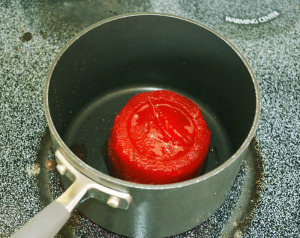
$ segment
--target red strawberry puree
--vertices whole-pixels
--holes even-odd
[[[147,184],[165,184],[183,181],[197,176],[201,170],[204,164],[210,142],[210,132],[208,128],[201,112],[197,105],[190,100],[174,92],[166,90],[159,90],[148,92],[140,93],[131,98],[115,119],[108,142],[108,164],[112,175],[121,179],[133,182]]]

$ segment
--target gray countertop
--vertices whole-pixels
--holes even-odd
[[[144,1],[134,0],[89,1],[85,0],[63,1],[29,1],[25,0],[7,1],[0,1],[0,237],[8,237],[39,211],[43,205],[40,200],[36,178],[40,171],[36,158],[41,139],[47,127],[43,107],[43,88],[48,69],[58,52],[74,35],[89,25],[107,17],[130,12],[159,12],[175,14],[200,22],[212,28],[230,40],[245,57],[253,69],[261,88],[262,107],[260,123],[256,133],[256,139],[263,163],[263,172],[256,207],[252,210],[253,216],[247,229],[235,233],[235,237],[300,237],[300,192],[300,144],[299,140],[300,136],[300,43],[299,39],[300,27],[300,4],[298,0],[282,1],[267,0],[263,1],[218,1],[148,0]],[[243,166],[232,190],[219,211],[204,224],[190,231],[180,235],[180,237],[216,237],[221,236],[222,225],[226,222],[238,197],[243,181]],[[102,232],[100,237],[118,237],[108,232]],[[78,237],[93,237],[97,236],[78,233]]]

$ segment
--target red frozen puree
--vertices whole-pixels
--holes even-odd
[[[131,98],[115,119],[108,142],[108,165],[113,176],[132,182],[147,184],[164,184],[178,182],[190,179],[198,175],[204,164],[210,142],[210,132],[200,110],[196,104],[190,100],[174,92],[166,90],[159,90],[148,92],[140,93]]]

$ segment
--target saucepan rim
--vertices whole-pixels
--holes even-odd
[[[63,151],[66,156],[68,161],[81,173],[98,183],[106,182],[118,186],[129,188],[152,190],[173,189],[188,186],[208,179],[217,174],[237,160],[248,147],[255,134],[259,121],[261,106],[260,92],[257,80],[248,62],[233,44],[226,38],[210,28],[198,22],[183,17],[170,14],[160,13],[135,13],[133,14],[125,14],[105,19],[86,28],[76,35],[67,43],[56,57],[50,68],[45,82],[44,93],[44,99],[43,99],[45,114],[49,129],[53,137],[59,145],[59,149]],[[74,42],[82,36],[93,29],[109,22],[128,17],[138,17],[140,16],[156,16],[173,18],[191,23],[203,28],[209,31],[221,39],[231,47],[243,62],[251,77],[255,91],[256,101],[256,106],[254,119],[250,130],[245,140],[236,152],[228,159],[218,167],[209,172],[192,179],[185,181],[176,183],[160,185],[151,185],[134,183],[115,178],[93,168],[81,160],[72,152],[59,135],[52,120],[49,107],[48,96],[49,87],[52,75],[57,63],[61,57]]]

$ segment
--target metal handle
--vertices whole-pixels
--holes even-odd
[[[57,168],[60,173],[64,174],[68,171],[75,178],[75,182],[58,198],[46,207],[12,236],[12,238],[53,238],[59,231],[66,222],[75,208],[86,194],[91,197],[106,202],[110,207],[116,208],[127,209],[132,199],[130,194],[125,193],[114,190],[96,183],[80,173],[76,169],[72,167],[59,150],[57,150],[55,154],[60,163]]]
[[[12,238],[53,238],[59,231],[69,218],[72,212],[75,208],[82,198],[86,193],[89,187],[88,185],[80,181],[76,180],[63,194],[50,204],[46,207],[12,236]]]
[[[67,209],[57,201],[54,201],[45,208],[24,226],[11,237],[14,238],[53,238],[69,218],[71,213],[67,211]]]

